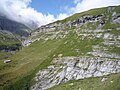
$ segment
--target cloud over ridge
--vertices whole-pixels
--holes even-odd
[[[8,17],[10,19],[26,24],[29,26],[32,24],[37,24],[34,26],[39,25],[41,25],[51,22],[55,20],[54,16],[50,14],[46,15],[42,14],[42,13],[37,11],[33,8],[28,5],[31,3],[31,0],[10,0],[12,1],[8,0],[0,0],[0,14],[2,14],[4,16]]]
[[[56,17],[52,14],[48,13],[47,15],[40,12],[39,12],[30,6],[30,5],[32,1],[33,0],[0,0],[0,15],[5,16],[10,19],[24,24],[28,26],[29,26],[34,29],[35,28],[39,26],[47,24],[54,21],[63,19],[75,13],[81,12],[84,11],[95,8],[110,6],[116,5],[120,5],[120,0],[73,0],[73,4],[76,4],[74,5],[76,6],[67,8],[66,12],[64,13],[58,13],[58,15]]]
[[[74,7],[70,8],[70,10],[72,13],[76,13],[85,11],[95,8],[105,7],[110,6],[115,6],[120,5],[120,0],[74,0],[74,3],[77,5]]]

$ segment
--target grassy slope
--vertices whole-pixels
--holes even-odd
[[[9,48],[14,48],[18,49],[21,47],[18,45],[21,45],[21,43],[18,39],[17,40],[18,36],[16,36],[9,32],[1,31],[0,32],[0,46],[1,50],[3,47],[4,49]],[[2,60],[5,59],[11,55],[13,53],[8,52],[0,51],[0,63],[2,63],[1,59]]]
[[[29,81],[30,82],[36,72],[40,69],[46,68],[46,66],[50,65],[50,63],[53,58],[58,56],[58,54],[63,54],[63,56],[81,56],[86,55],[86,52],[88,52],[92,50],[92,45],[100,44],[102,40],[103,39],[90,39],[86,38],[83,40],[81,40],[81,37],[78,37],[75,32],[73,29],[66,37],[67,38],[54,40],[49,40],[45,42],[42,40],[35,42],[28,47],[24,48],[19,52],[11,57],[10,59],[14,61],[13,62],[5,66],[6,67],[2,70],[1,71],[2,75],[1,76],[2,82],[0,83],[3,83],[3,81],[7,81],[7,87],[3,88],[6,90],[6,89],[8,90],[12,88],[12,89],[14,88],[16,90],[28,88],[29,84],[30,85]],[[13,86],[11,85],[15,82],[13,81],[18,81]],[[94,84],[95,83],[97,79],[96,77],[96,80],[93,80]],[[78,53],[76,50],[76,49],[81,51]],[[56,89],[57,88],[59,89],[59,85],[58,87],[56,85]],[[13,82],[10,82],[11,78]],[[79,83],[75,81],[75,82],[79,84]],[[115,78],[118,79],[118,77]],[[88,79],[87,83],[89,81]],[[75,87],[77,88],[76,85]],[[96,87],[98,87],[97,85]]]
[[[0,45],[9,45],[13,44],[17,42],[17,40],[14,35],[10,33],[0,32]]]
[[[3,88],[3,83],[8,86],[9,83],[11,83],[11,84],[18,80],[19,80],[28,75],[34,73],[34,70],[38,68],[37,67],[40,65],[40,68],[41,66],[40,64],[46,59],[48,58],[48,56],[52,54],[57,48],[61,42],[63,40],[54,40],[45,42],[41,40],[41,41],[34,42],[33,44],[28,47],[24,48],[20,51],[8,59],[11,59],[12,61],[11,63],[7,64],[5,64],[1,65],[0,70],[1,68],[0,73],[0,83],[2,86]],[[13,87],[18,89],[15,90],[17,90],[19,89],[19,84],[18,86]],[[8,82],[11,80],[12,80],[12,82]],[[43,63],[42,65],[45,66]],[[24,82],[20,83],[23,84],[23,83]]]
[[[38,68],[41,68],[41,64],[43,69],[44,68],[51,63],[48,61],[51,60],[55,57],[52,56],[57,56],[62,53],[65,56],[74,56],[85,55],[86,53],[87,52],[91,50],[92,44],[95,44],[95,41],[93,40],[87,41],[87,39],[81,42],[79,36],[77,39],[77,36],[74,31],[72,31],[65,37],[67,38],[54,40],[49,40],[45,42],[42,40],[35,42],[29,46],[25,48],[24,48],[19,52],[14,55],[10,58],[8,58],[12,60],[12,62],[8,64],[5,64],[1,65],[0,69],[0,76],[1,78],[0,83],[3,84],[3,83],[8,86],[10,82],[12,84],[13,82],[21,79],[22,81],[22,78],[28,76],[26,75],[30,75],[26,79],[24,78],[21,84],[19,84],[22,88],[22,85],[21,85],[25,80],[29,78],[32,79],[31,75],[34,74],[35,72],[34,70]],[[80,53],[76,52],[76,49],[80,49],[81,51]],[[18,89],[17,85],[16,84],[14,88],[16,88]],[[12,82],[8,81],[10,80],[14,81]],[[84,48],[89,47],[86,49]],[[66,44],[64,43],[67,42]]]
[[[54,57],[53,58],[54,54],[57,58],[58,54],[63,54],[63,56],[73,56],[86,55],[86,52],[91,51],[92,45],[100,44],[102,40],[95,38],[97,39],[90,39],[86,38],[83,40],[75,34],[75,33],[74,29],[72,32],[65,37],[67,38],[54,40],[49,40],[45,42],[43,40],[37,41],[33,43],[29,46],[24,48],[18,52],[14,55],[9,58],[10,60],[11,58],[12,62],[8,64],[3,64],[3,62],[0,63],[0,84],[3,88],[3,83],[4,85],[4,90],[11,90],[15,89],[16,90],[24,90],[28,88],[30,83],[29,83],[35,74],[39,69],[42,69],[49,65],[51,61]],[[72,81],[76,83],[76,85],[74,88],[78,89],[79,84],[83,85],[86,83],[91,82],[93,82],[94,83],[89,86],[94,85],[96,89],[100,85],[96,86],[96,81],[100,79],[98,78],[93,78],[88,79],[85,79],[85,82],[83,79],[83,84],[80,83],[82,82],[76,81]],[[88,13],[95,14],[99,12],[101,11],[102,12],[101,8],[100,11],[98,10],[91,10],[84,13],[86,14]],[[72,20],[78,17],[83,14],[76,14],[71,17],[66,19],[66,20],[71,18],[71,20]],[[115,78],[117,80],[119,80],[119,74],[115,75],[109,77],[111,78]],[[61,88],[62,88],[63,90],[62,85],[64,86],[65,85],[63,84],[59,86],[56,86],[54,90]],[[63,89],[67,90],[66,88],[70,89],[69,85],[64,87],[67,87]],[[76,50],[80,50],[79,54]],[[110,86],[110,84],[107,85]],[[113,85],[118,85],[116,84],[115,84]],[[0,89],[2,89],[1,87]],[[86,87],[87,89],[87,86]]]

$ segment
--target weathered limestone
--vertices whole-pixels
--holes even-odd
[[[120,60],[117,60],[97,57],[91,57],[85,56],[87,57],[83,56],[85,57],[60,57],[53,60],[53,65],[51,66],[47,66],[49,67],[45,69],[40,71],[37,73],[35,78],[36,84],[31,87],[31,90],[44,90],[48,88],[52,87],[59,84],[63,82],[66,82],[70,80],[75,80],[87,78],[92,77],[94,77],[106,75],[113,73],[119,73],[120,71]],[[101,82],[105,81],[106,79],[107,78],[103,79],[102,78]]]
[[[120,24],[120,14],[115,14],[112,19],[112,23],[117,24],[117,23]]]

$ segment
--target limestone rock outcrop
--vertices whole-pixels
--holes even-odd
[[[66,82],[70,80],[75,80],[87,78],[92,77],[96,77],[106,75],[113,73],[119,73],[120,71],[120,60],[117,60],[108,58],[92,57],[86,56],[84,57],[62,57],[56,58],[53,60],[52,65],[47,68],[43,70],[41,70],[37,73],[35,78],[34,78],[36,82],[36,84],[31,87],[31,90],[44,90],[48,88],[52,87],[61,83]]]

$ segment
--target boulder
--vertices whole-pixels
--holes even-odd
[[[4,63],[10,63],[12,61],[10,60],[4,60]]]

